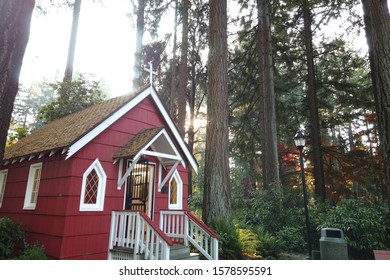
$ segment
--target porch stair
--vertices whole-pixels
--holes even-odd
[[[200,254],[199,253],[191,252],[191,250],[189,246],[187,246],[179,244],[174,244],[170,249],[170,260],[199,260],[200,256]],[[138,255],[134,255],[134,251],[132,248],[124,247],[117,247],[110,250],[111,255],[113,260],[144,260],[146,255],[142,254]]]
[[[187,246],[179,244],[175,244],[171,247],[170,252],[170,260],[199,260],[200,256],[200,254],[199,253],[191,252],[191,250],[189,246]]]
[[[218,244],[219,236],[209,228],[189,211],[179,211],[164,210],[160,211],[160,222],[157,226],[143,211],[127,211],[120,210],[112,212],[108,253],[108,259],[113,260],[142,260],[146,259],[155,260],[199,260],[201,253],[203,259],[218,260]],[[197,253],[191,252],[192,247]]]

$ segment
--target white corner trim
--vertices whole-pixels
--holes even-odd
[[[122,157],[121,159],[119,159],[118,175],[118,183],[117,181],[118,185],[122,177],[123,171],[123,163],[124,161]],[[117,161],[117,160],[118,159],[114,160]],[[114,163],[115,165],[115,162]]]
[[[129,111],[139,103],[150,94],[148,89],[146,89],[136,96],[116,112],[106,119],[100,124],[85,135],[69,147],[67,155],[65,159],[68,159],[88,143],[102,132],[108,127]]]

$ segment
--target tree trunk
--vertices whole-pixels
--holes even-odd
[[[228,219],[231,215],[231,198],[229,162],[229,150],[228,141],[229,137],[228,124],[228,111],[227,72],[227,0],[210,0],[209,52],[208,89],[207,112],[208,122],[207,126],[206,139],[204,183],[203,219],[207,225],[218,219]]]
[[[189,8],[189,0],[182,0],[182,35],[181,50],[180,69],[180,73],[178,93],[178,128],[183,139],[185,135],[186,108],[187,93],[188,71],[187,63],[188,61],[187,57],[188,55],[188,24],[189,18],[188,20]]]
[[[137,89],[141,86],[142,68],[141,66],[142,60],[143,34],[144,36],[144,24],[145,0],[138,0],[137,14],[136,35],[136,44],[135,49],[134,64],[133,85],[133,89]]]
[[[14,101],[19,88],[19,78],[25,51],[29,38],[32,13],[35,4],[35,0],[0,0],[0,61],[0,166],[2,165],[9,126],[13,109]]]
[[[385,175],[384,179],[385,191],[384,196],[390,200],[390,18],[387,0],[380,0],[374,1],[362,0],[367,41],[369,50],[369,56],[374,95],[376,106],[376,111],[378,120],[379,134],[381,149],[384,162]]]
[[[176,71],[177,63],[176,59],[177,43],[177,39],[178,9],[178,2],[179,0],[175,1],[175,7],[174,28],[173,49],[173,54],[171,66],[171,72],[172,70],[171,79],[170,94],[169,111],[172,119],[177,123],[177,115],[176,111],[177,107],[176,103],[177,95],[177,78]]]
[[[194,126],[195,116],[195,106],[196,84],[196,73],[195,64],[193,64],[191,68],[191,73],[192,80],[191,87],[191,91],[188,98],[189,102],[189,111],[190,115],[189,117],[190,121],[188,131],[188,146],[189,150],[193,155],[195,136],[195,130]],[[193,169],[189,168],[188,177],[188,195],[192,195],[193,191],[192,176],[192,170]]]
[[[258,0],[257,3],[258,14],[259,48],[259,68],[260,90],[262,114],[262,152],[263,174],[263,183],[265,188],[269,188],[272,183],[279,183],[279,166],[278,161],[276,120],[275,105],[274,80],[272,57],[270,22],[269,9],[269,0]]]
[[[307,81],[307,85],[308,89],[307,94],[309,108],[311,133],[310,132],[313,154],[315,188],[315,194],[324,202],[326,194],[325,191],[325,187],[323,165],[323,161],[321,145],[321,132],[319,123],[317,101],[315,82],[315,75],[313,55],[312,34],[311,26],[312,22],[312,18],[308,2],[307,0],[303,0],[304,34],[305,48],[307,67],[308,74]]]
[[[69,43],[68,51],[67,62],[64,75],[63,82],[70,81],[72,80],[74,64],[75,51],[77,38],[77,34],[79,21],[81,4],[81,0],[76,0],[74,1],[73,10],[72,25],[71,29],[71,33]]]

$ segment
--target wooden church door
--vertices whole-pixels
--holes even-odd
[[[145,160],[136,164],[133,170],[130,174],[127,179],[126,190],[125,209],[145,212],[150,218],[152,214],[153,200],[154,174],[154,165]]]

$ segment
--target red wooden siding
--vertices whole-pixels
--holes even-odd
[[[8,171],[8,177],[2,206],[0,210],[0,216],[8,216],[17,221],[23,222],[31,242],[38,241],[45,246],[46,252],[50,259],[107,259],[107,254],[111,214],[111,210],[123,210],[125,185],[117,191],[118,171],[119,163],[113,164],[113,155],[117,152],[137,134],[143,129],[157,126],[166,125],[163,118],[150,97],[143,101],[108,128],[75,154],[69,160],[64,160],[65,155],[58,153],[51,157],[46,156],[41,158],[5,166]],[[96,158],[98,158],[107,176],[107,181],[105,193],[104,210],[95,212],[85,211],[79,211],[83,174]],[[36,208],[35,210],[22,210],[30,165],[38,162],[43,162],[41,179]],[[154,219],[158,224],[159,211],[168,209],[168,194],[163,194],[157,191],[158,169],[157,159],[150,159],[155,162]],[[179,169],[183,183],[183,207],[187,210],[188,186],[187,170],[179,165]]]

